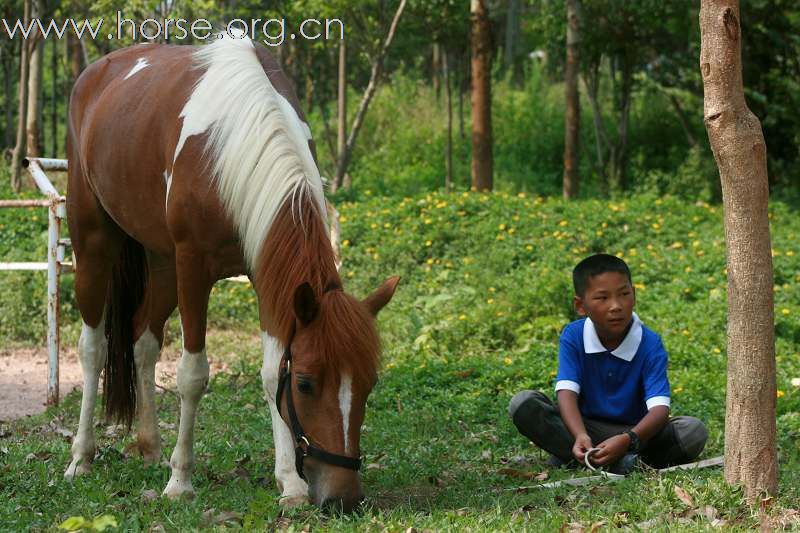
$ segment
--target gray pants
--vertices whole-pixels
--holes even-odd
[[[515,394],[508,407],[510,417],[520,432],[536,445],[565,462],[573,460],[572,450],[575,440],[566,427],[561,417],[557,406],[544,393],[537,391],[526,390]],[[662,430],[647,442],[643,443],[639,454],[643,462],[655,468],[662,468],[673,465],[692,462],[699,456],[705,445],[708,434],[704,424],[696,418],[687,416],[671,417]],[[634,427],[634,426],[584,418],[583,422],[594,445]]]

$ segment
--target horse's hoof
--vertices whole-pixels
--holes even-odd
[[[309,498],[305,495],[294,495],[292,496],[284,496],[280,498],[279,503],[280,507],[285,510],[291,509],[299,507],[310,504]]]
[[[170,479],[162,494],[164,496],[171,500],[175,500],[183,498],[188,499],[194,499],[195,495],[195,492],[191,483],[189,482],[178,482]]]
[[[91,463],[87,461],[83,460],[73,460],[65,471],[64,476],[65,480],[72,482],[76,476],[77,477],[87,474],[91,472]]]

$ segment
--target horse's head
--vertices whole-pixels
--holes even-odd
[[[361,302],[337,288],[325,291],[319,298],[308,283],[300,285],[295,292],[294,303],[296,325],[281,364],[277,402],[282,416],[292,431],[297,446],[296,455],[298,473],[306,479],[312,502],[325,509],[353,511],[364,498],[358,472],[360,465],[360,433],[364,418],[367,398],[376,382],[380,347],[375,321],[376,314],[392,299],[399,277],[392,277]]]

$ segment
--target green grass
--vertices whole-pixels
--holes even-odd
[[[559,330],[573,318],[569,272],[579,258],[600,250],[622,255],[632,268],[638,299],[636,310],[646,324],[661,334],[669,353],[674,414],[692,414],[706,421],[711,434],[704,458],[722,454],[724,421],[726,280],[721,207],[706,204],[688,205],[676,199],[643,195],[612,201],[584,200],[573,202],[503,194],[426,194],[405,198],[379,198],[337,206],[342,214],[345,287],[363,297],[391,274],[404,276],[394,300],[381,314],[380,325],[385,348],[381,379],[369,400],[362,442],[367,467],[362,474],[369,505],[361,516],[329,518],[308,507],[280,516],[274,479],[270,424],[258,376],[259,343],[252,291],[242,286],[219,284],[212,296],[208,353],[230,361],[231,372],[215,376],[203,401],[196,430],[196,499],[190,502],[144,501],[143,490],[162,490],[170,474],[165,467],[144,467],[139,459],[121,460],[121,451],[131,436],[107,438],[98,427],[100,452],[92,474],[69,485],[61,479],[69,457],[69,442],[53,428],[76,429],[79,395],[69,395],[60,407],[40,416],[2,425],[0,436],[0,530],[52,530],[69,516],[114,515],[122,530],[147,530],[154,524],[180,531],[213,526],[206,517],[228,510],[240,517],[231,526],[257,530],[307,527],[330,530],[556,530],[569,523],[623,528],[654,519],[655,530],[712,528],[708,519],[688,516],[690,509],[674,494],[676,485],[688,491],[697,507],[712,506],[720,518],[740,530],[759,526],[759,511],[744,505],[740,490],[726,486],[720,469],[661,475],[642,473],[615,485],[551,490],[513,490],[532,481],[507,476],[502,469],[539,473],[546,469],[544,456],[517,433],[505,412],[512,393],[524,388],[552,390]],[[768,513],[773,517],[800,504],[800,390],[790,380],[800,376],[800,280],[800,218],[795,207],[775,201],[771,208],[775,280],[780,490]],[[6,344],[24,342],[8,325],[31,312],[23,301],[4,308],[0,334]],[[173,394],[160,394],[161,422],[176,423],[178,404]],[[162,428],[166,454],[171,452],[177,432]],[[180,338],[174,317],[167,332],[174,351]],[[549,480],[571,477],[572,472],[550,471]],[[0,279],[2,293],[19,289]]]

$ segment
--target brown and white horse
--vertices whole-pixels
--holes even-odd
[[[76,261],[75,291],[83,323],[79,346],[84,383],[79,426],[65,478],[89,471],[94,454],[93,413],[102,369],[107,413],[129,423],[138,414],[137,447],[147,462],[158,462],[162,454],[154,400],[154,369],[162,346],[164,323],[178,305],[183,333],[183,352],[176,377],[181,404],[177,443],[170,460],[171,477],[163,493],[171,498],[193,493],[193,431],[197,410],[210,374],[205,349],[207,303],[215,281],[244,272],[251,278],[258,297],[263,347],[262,387],[269,402],[276,453],[275,473],[283,504],[291,505],[311,499],[316,505],[352,510],[363,497],[358,474],[359,442],[367,397],[376,381],[380,345],[374,316],[392,298],[399,278],[391,278],[362,302],[342,291],[327,230],[322,181],[316,163],[310,132],[288,80],[267,50],[247,39],[224,37],[204,47],[141,45],[114,52],[90,66],[77,81],[71,97],[68,138],[69,176],[68,219]]]

